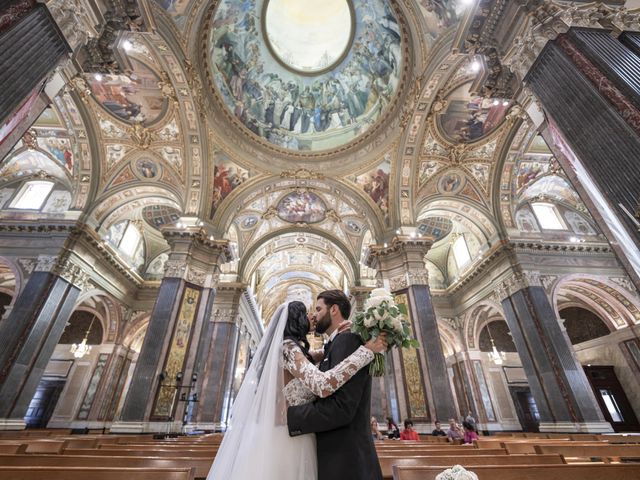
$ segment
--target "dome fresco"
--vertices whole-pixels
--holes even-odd
[[[256,135],[279,147],[296,151],[316,151],[339,147],[350,142],[371,127],[382,115],[397,89],[402,65],[400,27],[388,0],[331,0],[326,6],[343,12],[329,23],[325,22],[308,29],[317,35],[304,35],[303,27],[310,17],[295,10],[288,17],[289,31],[280,31],[286,23],[283,19],[271,20],[271,9],[277,11],[288,6],[289,0],[222,0],[217,9],[209,37],[208,54],[216,90],[232,115]],[[308,43],[308,48],[284,44],[282,38],[290,38],[290,32],[298,36],[300,44]],[[351,25],[348,37],[342,30],[345,25]],[[318,10],[317,6],[309,6],[310,11]]]

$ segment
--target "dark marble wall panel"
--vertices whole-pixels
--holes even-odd
[[[41,302],[35,301],[28,294],[30,290],[27,286],[18,300],[24,305],[30,302],[35,305],[31,310],[33,320],[25,319],[29,325],[20,338],[12,360],[7,369],[7,373],[0,388],[0,417],[11,418],[22,418],[26,412],[46,367],[60,338],[77,300],[80,290],[61,278],[48,273],[36,272],[30,278],[29,283],[34,282],[35,286],[49,285],[42,292]],[[6,323],[10,328],[12,319],[19,322],[21,312],[13,309]]]
[[[174,309],[180,303],[179,299],[184,286],[184,281],[177,278],[165,278],[162,282],[145,337],[121,415],[121,421],[143,421],[148,406],[152,400],[159,383],[156,372],[164,360],[165,341],[174,319]]]
[[[424,354],[427,365],[427,382],[432,394],[436,418],[440,420],[456,417],[455,404],[449,378],[436,317],[429,288],[425,285],[413,285],[408,290],[411,312],[412,316],[419,325],[421,334],[421,343],[424,349]]]
[[[554,310],[543,287],[528,287],[518,291],[503,301],[503,306],[508,323],[532,391],[540,412],[542,422],[602,422],[603,418],[583,369],[574,357],[571,345],[562,331]]]

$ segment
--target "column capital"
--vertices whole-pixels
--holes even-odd
[[[397,291],[415,285],[428,285],[428,273],[425,266],[424,257],[432,246],[433,239],[426,237],[395,236],[389,244],[370,246],[366,261],[367,266],[377,269],[379,278],[386,284],[391,291]]]
[[[232,254],[228,240],[217,240],[207,236],[203,228],[194,227],[178,228],[174,226],[161,228],[163,235],[171,247],[171,251],[165,267],[165,278],[179,278],[206,288],[213,288],[218,284],[220,273],[220,265],[232,260]]]
[[[81,290],[88,290],[93,286],[90,281],[90,275],[84,270],[82,266],[75,262],[73,257],[68,255],[39,255],[35,261],[34,272],[48,272],[57,275]]]
[[[524,271],[514,272],[498,284],[494,292],[494,299],[496,303],[500,303],[505,299],[509,297],[518,291],[528,287],[539,286],[544,287],[542,278],[539,271],[523,270]]]

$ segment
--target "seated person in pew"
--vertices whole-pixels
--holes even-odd
[[[370,421],[371,429],[371,433],[373,440],[383,440],[384,438],[382,434],[379,429],[378,421],[377,421],[376,417],[372,416]]]
[[[468,444],[472,445],[474,440],[480,439],[476,432],[474,425],[464,420],[463,425],[464,432],[463,437],[463,444]]]
[[[443,430],[442,430],[440,422],[436,420],[434,430],[433,430],[431,435],[434,436],[447,436],[446,432]]]
[[[454,443],[463,439],[463,433],[460,427],[457,423],[455,419],[451,418],[449,421],[449,429],[447,433],[447,437],[449,442]]]
[[[413,423],[410,419],[406,419],[404,423],[405,429],[401,432],[400,437],[401,440],[408,440],[419,441],[419,436],[417,432],[413,428]]]
[[[387,419],[387,437],[390,439],[399,439],[400,437],[400,430],[398,426],[390,416],[388,416]]]

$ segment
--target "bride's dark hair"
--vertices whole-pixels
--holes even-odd
[[[310,345],[306,337],[310,330],[310,324],[308,319],[306,306],[301,301],[293,301],[289,303],[288,310],[288,316],[283,335],[283,339],[287,340],[288,339],[293,341],[298,344],[307,358],[311,359],[309,352]]]

